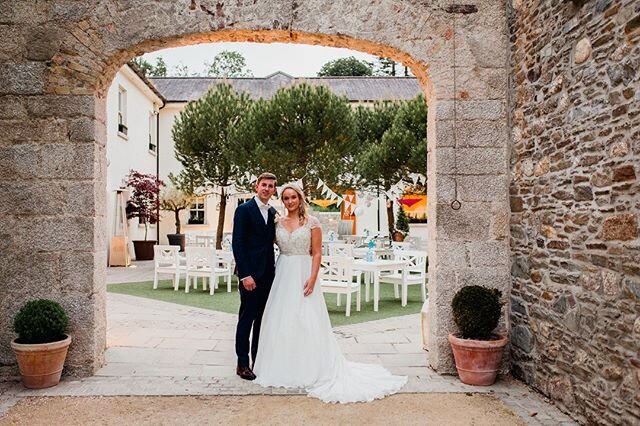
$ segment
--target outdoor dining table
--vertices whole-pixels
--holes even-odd
[[[394,271],[405,268],[406,264],[405,261],[399,260],[394,260],[378,259],[371,262],[361,259],[355,259],[353,263],[353,269],[356,271],[370,272],[373,276],[373,303],[374,311],[378,312],[380,276],[382,272],[389,271]],[[369,301],[369,283],[367,282],[365,286],[365,301]]]
[[[393,256],[393,249],[389,248],[374,248],[373,250],[376,258],[385,258]],[[369,248],[363,247],[359,248],[354,248],[353,252],[354,258],[365,258]]]

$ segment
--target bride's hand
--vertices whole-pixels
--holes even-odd
[[[313,292],[315,284],[315,280],[308,279],[305,283],[304,288],[304,295],[305,297],[309,296]]]

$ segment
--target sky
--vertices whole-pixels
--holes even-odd
[[[242,54],[246,58],[247,67],[255,77],[263,77],[278,71],[282,71],[295,77],[307,77],[316,76],[321,67],[327,62],[342,57],[354,56],[359,59],[375,63],[377,57],[355,51],[349,49],[297,44],[275,43],[270,44],[260,43],[209,43],[161,50],[143,55],[146,60],[153,64],[158,56],[162,56],[166,63],[169,74],[177,66],[181,64],[187,65],[190,71],[204,72],[204,62],[212,62],[214,57],[219,53],[225,50],[233,50]]]

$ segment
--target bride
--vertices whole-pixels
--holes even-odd
[[[340,350],[333,334],[324,298],[317,282],[321,258],[322,231],[318,220],[308,214],[302,190],[297,185],[287,184],[281,189],[281,199],[286,209],[286,215],[280,218],[276,226],[276,242],[280,249],[280,255],[277,261],[275,277],[263,316],[258,351],[254,371],[257,377],[256,383],[266,387],[305,388],[310,396],[318,398],[325,402],[348,403],[370,401],[397,392],[407,381],[406,376],[394,376],[380,365],[355,363],[346,360]]]

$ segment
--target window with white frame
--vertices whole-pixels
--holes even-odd
[[[118,94],[118,133],[126,136],[128,132],[127,121],[127,92],[125,88],[119,87]]]
[[[148,150],[154,154],[158,153],[157,152],[157,143],[156,120],[156,115],[151,111],[149,115],[148,138]]]
[[[205,198],[198,198],[192,202],[189,208],[189,215],[188,224],[205,224]]]

